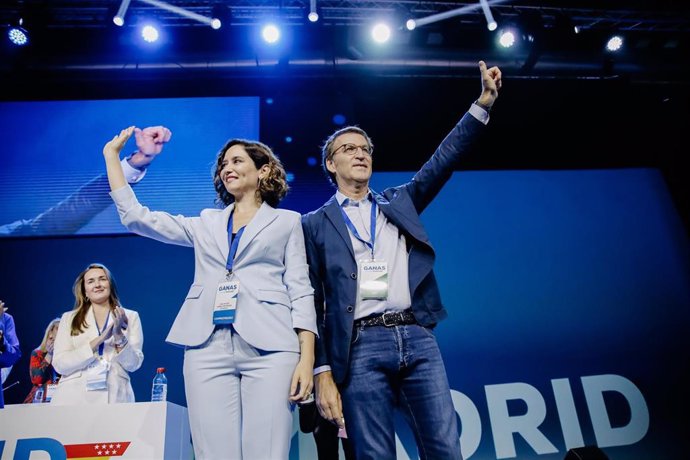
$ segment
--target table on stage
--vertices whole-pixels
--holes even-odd
[[[24,404],[8,405],[0,411],[0,460],[48,459],[52,460],[105,458],[140,459],[152,460],[159,459],[178,459],[191,460],[193,456],[187,412],[187,408],[168,402],[142,402],[98,405],[54,406],[50,404]]]

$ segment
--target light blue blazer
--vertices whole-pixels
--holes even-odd
[[[308,272],[300,214],[293,211],[273,208],[264,202],[241,236],[232,270],[240,284],[234,328],[246,342],[257,348],[268,351],[299,351],[299,343],[295,329],[305,329],[317,334],[313,294]],[[183,346],[197,346],[203,344],[213,332],[213,308],[218,283],[225,279],[227,257],[229,250],[227,228],[229,217],[235,205],[230,205],[223,209],[204,209],[198,217],[174,216],[164,212],[152,211],[140,204],[129,185],[111,192],[123,224],[132,232],[166,243],[195,247],[195,269],[194,280],[166,339],[170,343]]]

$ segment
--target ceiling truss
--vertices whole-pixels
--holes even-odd
[[[682,12],[655,7],[621,8],[602,8],[612,2],[589,2],[588,7],[568,6],[574,2],[538,2],[502,1],[490,6],[495,15],[506,20],[528,11],[541,14],[545,27],[553,26],[557,17],[566,15],[582,29],[614,29],[624,31],[690,32],[690,19],[686,10]],[[325,26],[348,26],[365,24],[375,17],[401,12],[408,12],[415,19],[470,6],[475,8],[457,20],[467,26],[485,26],[485,19],[478,2],[381,0],[375,1],[341,0],[317,0],[321,23]],[[46,28],[103,28],[112,26],[112,18],[121,1],[65,0],[30,0],[26,1],[5,1],[0,3],[0,21],[9,25],[20,16],[25,16],[29,22],[38,15]],[[211,18],[223,9],[231,25],[253,25],[270,18],[279,18],[291,25],[307,24],[306,15],[309,10],[309,0],[171,0],[165,3]],[[164,27],[205,27],[205,25],[180,15],[154,7],[137,0],[131,0],[126,16],[126,25],[135,25],[140,18],[155,17]]]

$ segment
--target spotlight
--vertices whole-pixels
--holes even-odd
[[[378,23],[373,26],[371,33],[372,37],[374,41],[381,44],[386,42],[390,39],[391,35],[391,29],[387,24],[383,23]]]
[[[160,35],[158,30],[154,25],[148,24],[142,27],[141,31],[141,35],[144,40],[149,43],[156,42],[159,38]]]
[[[310,0],[309,3],[309,12],[307,17],[310,22],[314,23],[318,21],[319,19],[319,12],[316,5],[316,0]]]
[[[8,38],[13,45],[18,46],[24,46],[28,44],[29,39],[29,35],[27,30],[20,26],[16,26],[8,29]]]
[[[417,19],[417,26],[419,27],[458,16],[473,13],[475,9],[484,7],[484,2],[480,0],[480,3],[470,3],[462,7],[438,13],[425,17]],[[504,3],[508,0],[492,0],[490,3],[493,5]],[[491,22],[487,17],[487,23],[490,24]],[[488,9],[488,2],[486,2],[486,8]],[[487,15],[485,9],[485,17]]]
[[[7,33],[8,38],[11,43],[16,46],[24,46],[28,44],[29,40],[29,34],[28,30],[24,26],[24,18],[19,18],[16,22],[16,24],[8,28]]]
[[[516,38],[514,30],[504,30],[500,35],[498,41],[501,46],[505,48],[510,48],[515,44]]]
[[[273,23],[269,23],[262,28],[262,37],[266,43],[273,44],[277,43],[280,38],[281,33],[279,28]]]
[[[232,20],[232,14],[230,8],[224,5],[216,5],[212,8],[211,15],[211,19],[210,26],[215,30],[220,29],[224,25],[230,25]]]
[[[487,0],[479,0],[487,23],[487,27],[489,31],[494,31],[497,27],[497,23],[494,19]]]
[[[611,52],[615,52],[619,51],[622,47],[624,42],[622,37],[618,35],[613,35],[608,41],[606,45],[606,49]]]
[[[124,19],[131,0],[122,0],[119,8],[113,19],[114,24],[120,27],[124,25]]]
[[[415,17],[410,10],[411,9],[405,6],[399,5],[394,7],[393,11],[383,20],[391,24],[396,30],[404,28],[409,31],[414,30],[417,26],[417,22]]]
[[[206,17],[192,11],[188,9],[183,8],[164,2],[160,0],[139,0],[139,1],[147,4],[179,15],[187,18],[195,20],[213,27],[213,18]]]

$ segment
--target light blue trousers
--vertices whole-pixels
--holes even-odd
[[[189,347],[185,350],[183,371],[191,432],[196,460],[218,460],[225,459],[242,460],[284,460],[288,458],[292,432],[293,406],[288,399],[292,375],[300,355],[294,352],[267,352],[254,348],[245,341],[230,327],[223,327],[216,330],[205,344],[198,347]]]

